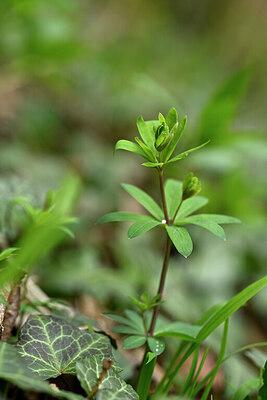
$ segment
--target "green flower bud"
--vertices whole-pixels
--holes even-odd
[[[164,123],[160,125],[155,129],[155,147],[160,153],[168,145],[173,135],[169,131],[169,129],[166,123]]]
[[[192,172],[187,175],[188,176],[184,179],[183,186],[183,200],[190,198],[198,194],[201,190],[201,184],[198,179],[197,176],[196,178]]]

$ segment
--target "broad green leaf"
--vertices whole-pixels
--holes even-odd
[[[18,249],[19,248],[11,247],[9,248],[8,248],[4,250],[0,253],[0,261],[1,261],[13,255],[14,255],[14,254]]]
[[[128,238],[132,239],[148,231],[157,226],[163,224],[159,221],[154,220],[151,216],[151,220],[144,219],[136,222],[132,225],[131,226],[128,231]]]
[[[145,344],[146,342],[146,337],[142,336],[141,336],[133,335],[135,336],[130,336],[126,338],[123,342],[122,347],[122,349],[127,350],[133,349],[141,346]]]
[[[96,393],[96,400],[118,399],[125,400],[138,400],[138,395],[130,385],[127,385],[125,381],[116,373],[112,367],[107,370],[105,375]],[[103,370],[103,364],[104,360],[100,358],[94,356],[90,356],[83,360],[77,362],[76,366],[77,376],[81,384],[87,395],[89,395],[94,387],[97,383],[100,377]]]
[[[193,197],[185,200],[182,204],[175,220],[175,223],[177,223],[182,219],[193,213],[204,206],[208,203],[208,199],[204,197],[200,196],[195,196]]]
[[[157,159],[152,151],[137,137],[135,139],[138,144],[146,155],[147,156],[146,158],[151,161],[154,162],[152,161],[157,161]]]
[[[258,388],[260,384],[260,379],[256,378],[254,378],[249,380],[244,383],[237,389],[232,398],[232,400],[244,400],[250,393]]]
[[[215,222],[211,219],[203,217],[203,215],[193,215],[195,216],[190,216],[184,219],[179,221],[178,225],[183,224],[181,225],[188,224],[193,224],[201,227],[206,229],[215,235],[224,240],[226,240],[225,233],[222,227]]]
[[[192,148],[184,152],[179,154],[171,159],[167,162],[168,164],[174,162],[175,162],[182,159],[187,157],[187,156],[193,152],[202,148],[208,144],[210,142],[208,141],[201,145],[194,148]]]
[[[169,178],[166,182],[165,187],[165,193],[168,213],[170,220],[172,220],[177,209],[181,201],[182,197],[182,182],[176,180],[170,179]]]
[[[99,224],[103,223],[112,222],[127,221],[132,222],[146,219],[151,219],[151,217],[141,214],[132,213],[128,212],[111,212],[113,213],[109,213],[100,218],[97,222]]]
[[[114,149],[114,153],[117,150],[125,150],[139,155],[146,159],[150,160],[147,155],[136,143],[126,140],[119,140],[116,144]]]
[[[267,275],[253,283],[247,287],[235,296],[229,301],[221,308],[204,324],[199,333],[196,339],[201,343],[220,325],[235,312],[240,308],[245,305],[245,303],[261,290],[261,289],[267,285]]]
[[[135,186],[128,184],[122,184],[122,187],[133,197],[149,212],[157,219],[161,221],[164,217],[164,216],[163,212],[159,206],[147,193]]]
[[[14,384],[16,386],[23,390],[27,390],[41,393],[45,393],[56,397],[65,398],[71,400],[84,400],[84,397],[73,393],[63,391],[59,391],[55,392],[49,384],[39,378],[28,368],[23,360],[16,350],[15,346],[0,341],[0,378]]]
[[[150,149],[154,154],[157,153],[154,147],[155,136],[154,135],[153,128],[150,128],[149,125],[146,124],[141,115],[137,120],[137,127],[141,137],[142,137],[143,141]]]
[[[178,124],[178,128],[174,135],[173,139],[170,142],[166,148],[162,151],[164,161],[167,162],[171,156],[177,145],[181,137],[187,122],[187,117],[185,116],[182,121]]]
[[[196,338],[201,329],[201,326],[194,325],[190,325],[185,323],[179,322],[171,322],[173,323],[168,323],[163,325],[159,327],[156,326],[154,336],[159,337],[175,337],[188,341],[195,341]]]
[[[177,112],[175,108],[171,108],[166,118],[166,122],[168,126],[170,131],[173,127],[178,121],[178,117]]]
[[[183,255],[186,258],[190,255],[193,249],[193,244],[190,236],[187,230],[183,227],[169,226],[166,225],[165,227],[171,240],[179,253]]]
[[[162,340],[152,337],[151,337],[147,339],[148,345],[152,353],[156,354],[157,356],[163,353],[165,349],[165,344]]]
[[[62,374],[75,374],[75,365],[78,360],[83,358],[92,354],[107,358],[112,358],[112,350],[108,338],[100,334],[80,330],[68,322],[51,316],[39,315],[35,316],[30,316],[27,321],[23,326],[20,332],[17,348],[23,359],[30,369],[37,373],[43,379],[54,378]]]

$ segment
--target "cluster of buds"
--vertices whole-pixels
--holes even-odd
[[[198,194],[201,190],[201,184],[198,179],[197,176],[196,178],[192,172],[188,174],[184,180],[183,185],[183,200],[190,198]]]
[[[161,152],[165,149],[172,139],[176,131],[178,126],[178,122],[174,124],[174,125],[170,131],[170,129],[163,115],[160,112],[159,116],[159,120],[160,124],[158,127],[154,127],[155,137],[155,143],[154,145],[157,151]]]

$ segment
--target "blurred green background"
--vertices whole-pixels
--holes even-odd
[[[156,231],[131,241],[126,238],[127,224],[98,226],[94,223],[105,213],[118,210],[136,211],[138,206],[119,188],[122,181],[141,186],[158,199],[156,172],[140,166],[141,158],[121,151],[113,158],[113,146],[119,138],[133,139],[137,134],[135,122],[140,113],[147,120],[156,118],[159,111],[164,114],[173,106],[177,108],[180,120],[186,113],[188,124],[180,145],[181,151],[210,139],[210,145],[167,170],[169,177],[181,179],[192,170],[200,178],[203,188],[202,195],[211,199],[204,211],[229,214],[241,219],[244,224],[227,228],[227,243],[222,242],[208,233],[196,229],[191,231],[195,243],[193,255],[186,261],[173,252],[163,311],[168,318],[193,322],[212,304],[226,300],[243,287],[266,273],[267,253],[267,220],[266,216],[267,158],[266,127],[267,86],[266,73],[267,67],[266,34],[267,4],[265,0],[185,1],[161,0],[0,0],[0,154],[1,232],[11,231],[16,238],[16,224],[7,227],[5,215],[10,200],[17,195],[27,196],[40,206],[48,188],[58,188],[62,179],[70,169],[81,177],[83,190],[75,213],[80,219],[74,240],[66,243],[43,260],[34,271],[40,278],[40,285],[49,295],[77,301],[82,295],[91,296],[101,309],[119,312],[130,305],[128,297],[147,290],[152,294],[156,291],[162,248],[160,233]],[[266,318],[267,300],[266,291],[262,291],[231,322],[230,350],[253,341],[266,340],[267,323]],[[248,375],[254,375],[253,365],[237,359],[238,369],[233,362],[227,369],[232,386],[236,386]],[[216,335],[211,340],[216,348]]]

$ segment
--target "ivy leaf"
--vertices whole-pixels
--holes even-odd
[[[117,149],[118,150],[125,150],[136,154],[141,156],[146,159],[150,161],[150,160],[147,155],[136,143],[126,140],[119,140],[116,144],[114,150],[115,153]]]
[[[164,217],[164,216],[163,212],[159,206],[154,200],[154,199],[145,192],[139,188],[135,186],[128,184],[122,184],[122,187],[133,197],[149,212],[157,219],[161,221]]]
[[[208,141],[201,145],[194,148],[192,148],[186,151],[179,154],[171,159],[167,162],[168,164],[174,162],[175,162],[182,159],[187,157],[190,154],[195,151],[200,149],[205,146],[210,142]]]
[[[147,339],[148,345],[152,353],[156,354],[157,356],[163,353],[165,349],[165,344],[162,340],[152,337],[151,337]]]
[[[168,226],[166,225],[165,227],[171,240],[176,248],[178,252],[186,258],[190,255],[193,249],[193,244],[190,236],[188,232],[185,228],[181,227],[173,226]]]
[[[138,400],[138,395],[130,385],[127,385],[125,381],[115,372],[113,368],[109,368],[106,372],[105,376],[100,384],[96,393],[96,400],[118,399],[123,400]],[[100,377],[103,370],[103,360],[95,356],[91,356],[81,361],[77,362],[76,366],[77,376],[85,392],[89,395]]]
[[[144,219],[136,222],[132,225],[131,226],[128,231],[128,238],[132,239],[148,231],[157,226],[163,224],[159,221],[154,220],[151,216],[150,220]]]
[[[127,337],[125,340],[124,340],[122,345],[122,349],[127,350],[133,349],[141,346],[145,344],[146,342],[146,337],[144,336],[140,336],[135,335]]]
[[[169,178],[166,182],[165,187],[165,191],[167,206],[168,213],[170,220],[172,220],[176,211],[178,206],[180,203],[182,196],[182,182],[176,180],[170,179]]]
[[[75,365],[78,360],[92,354],[98,355],[107,358],[112,358],[112,350],[108,338],[100,334],[80,330],[68,322],[51,316],[39,315],[35,316],[30,316],[27,321],[21,329],[17,348],[23,359],[26,365],[44,379],[54,378],[62,374],[75,374]]]
[[[97,222],[98,224],[110,222],[114,222],[127,221],[132,222],[136,221],[143,220],[146,218],[150,219],[152,217],[150,217],[146,215],[133,213],[127,212],[111,212],[113,213],[109,213],[100,218]]]
[[[195,196],[185,200],[182,204],[175,220],[175,223],[178,223],[182,218],[186,217],[204,206],[208,203],[208,199],[204,197],[200,196]]]
[[[18,353],[15,347],[9,344],[0,341],[0,378],[12,383],[18,387],[23,390],[28,390],[41,393],[45,393],[56,397],[65,398],[71,400],[84,400],[84,397],[70,392],[60,391],[54,391],[50,385],[36,376],[32,372],[25,364],[25,363]]]

